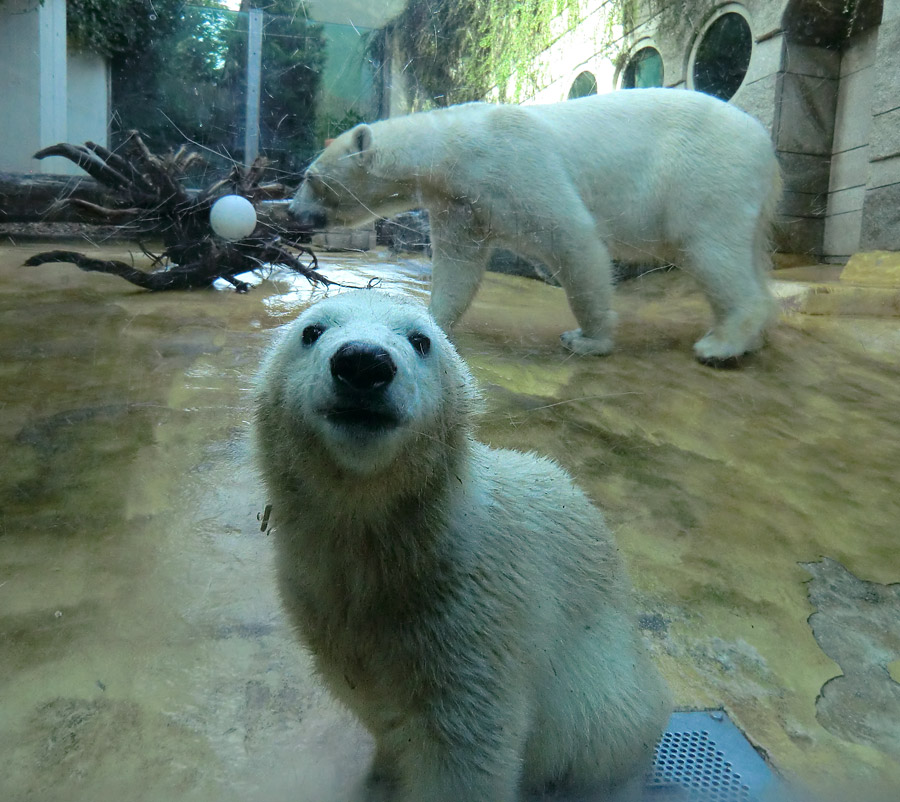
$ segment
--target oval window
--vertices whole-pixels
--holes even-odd
[[[702,36],[697,48],[692,69],[693,88],[724,100],[729,100],[738,90],[747,72],[752,50],[752,35],[748,22],[740,13],[728,12],[714,20]]]
[[[663,86],[663,64],[661,56],[655,48],[647,46],[637,51],[629,60],[622,74],[621,86],[623,89],[657,87]]]
[[[568,99],[574,99],[597,94],[597,84],[595,76],[587,70],[579,74],[575,79],[568,94]]]

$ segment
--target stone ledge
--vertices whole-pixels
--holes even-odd
[[[843,268],[839,266],[792,266],[775,271],[772,284],[773,291],[784,311],[810,315],[854,316],[865,317],[900,317],[900,252],[884,251],[854,253]]]
[[[877,287],[900,288],[900,252],[894,251],[870,251],[855,254],[851,256],[840,276],[840,281],[852,284]]]

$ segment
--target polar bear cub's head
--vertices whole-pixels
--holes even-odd
[[[416,205],[407,187],[379,167],[379,153],[375,142],[376,130],[367,124],[360,124],[336,138],[307,169],[304,180],[289,206],[289,213],[306,228],[316,230],[335,225],[353,227],[383,216],[388,216],[408,210]]]
[[[306,309],[285,331],[264,365],[257,399],[259,429],[266,448],[289,449],[295,462],[301,453],[321,469],[326,462],[344,472],[365,475],[382,471],[414,451],[446,448],[454,437],[469,433],[475,393],[470,373],[422,303],[415,299],[370,289],[332,296]]]

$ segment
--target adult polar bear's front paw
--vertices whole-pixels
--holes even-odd
[[[581,328],[561,333],[560,338],[564,347],[573,352],[582,355],[605,355],[610,353],[613,349],[613,339],[611,335],[606,335],[599,338],[592,338],[583,336]]]

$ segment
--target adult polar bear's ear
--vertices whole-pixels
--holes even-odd
[[[369,166],[374,157],[373,142],[373,133],[371,127],[364,123],[360,123],[351,130],[351,135],[350,154],[359,165],[365,167]]]

